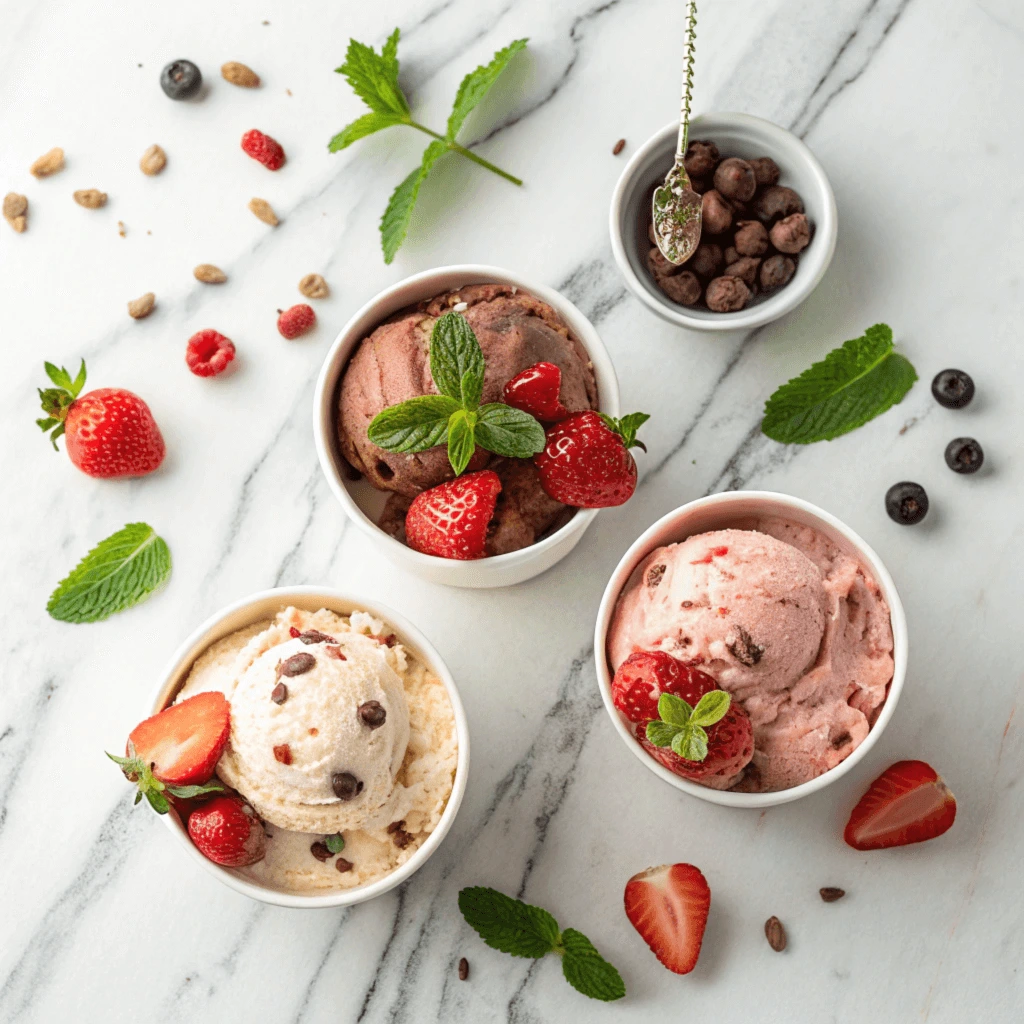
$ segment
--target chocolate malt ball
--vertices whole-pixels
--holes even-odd
[[[804,213],[804,205],[799,195],[793,190],[785,186],[773,185],[766,188],[758,196],[754,203],[755,214],[763,223],[771,223],[778,219],[797,213]]]
[[[712,186],[710,178],[691,178],[690,183],[691,190],[697,194],[702,195],[708,191]]]
[[[647,258],[647,265],[650,272],[655,278],[659,278],[671,275],[677,273],[680,267],[666,259],[657,246],[650,249]]]
[[[700,178],[710,176],[719,160],[719,150],[714,142],[707,140],[694,140],[688,145],[683,161],[686,172],[692,178],[696,177]]]
[[[757,185],[753,169],[749,163],[741,159],[733,157],[724,160],[716,167],[714,175],[714,186],[724,197],[744,202],[749,201],[754,195]]]
[[[673,301],[685,306],[693,306],[699,301],[702,291],[702,286],[695,274],[687,270],[685,270],[674,276],[658,278],[657,283],[663,292]]]
[[[734,246],[729,246],[724,251],[724,258],[726,266],[728,266],[740,259],[740,255]]]
[[[760,267],[759,276],[760,285],[764,292],[780,288],[788,284],[794,275],[796,268],[795,262],[787,256],[777,254],[767,258]]]
[[[765,226],[758,221],[747,220],[739,222],[734,237],[734,245],[739,254],[743,256],[760,257],[768,250],[769,234]]]
[[[702,201],[702,227],[710,234],[721,234],[729,230],[732,224],[733,212],[728,202],[716,190],[712,189],[703,194]]]
[[[754,172],[757,187],[777,185],[780,175],[780,170],[775,161],[768,157],[763,157],[748,161]]]
[[[740,277],[730,275],[715,278],[708,284],[705,297],[709,309],[715,312],[731,312],[741,310],[749,300],[751,294],[750,290]]]
[[[771,229],[770,234],[771,243],[780,252],[788,254],[798,254],[809,244],[811,235],[809,222],[803,213],[795,213],[777,222]]]
[[[724,263],[724,259],[721,247],[715,243],[709,242],[702,242],[686,265],[688,269],[704,280],[708,280],[718,274]]]
[[[761,259],[744,255],[734,262],[727,265],[723,272],[723,276],[737,276],[753,291],[756,283]]]

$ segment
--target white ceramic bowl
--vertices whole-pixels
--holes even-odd
[[[174,653],[157,689],[153,703],[153,714],[171,704],[198,656],[217,640],[256,621],[269,619],[288,606],[314,611],[324,608],[346,615],[360,609],[384,621],[398,636],[403,645],[414,654],[443,682],[454,713],[458,752],[453,788],[438,826],[407,861],[390,874],[373,883],[347,890],[311,895],[278,890],[252,882],[234,869],[223,867],[205,858],[191,842],[182,823],[171,813],[162,817],[177,842],[201,867],[234,890],[264,903],[297,908],[327,908],[353,905],[372,899],[403,883],[426,862],[442,842],[454,820],[466,788],[469,758],[469,733],[467,719],[453,678],[437,652],[417,628],[385,605],[333,589],[305,585],[261,591],[229,605],[201,624]]]
[[[607,710],[621,738],[648,769],[680,791],[717,804],[742,808],[764,808],[795,800],[821,790],[848,772],[870,752],[892,717],[905,681],[908,655],[907,620],[893,580],[875,552],[855,532],[831,514],[801,499],[774,492],[741,491],[722,493],[692,501],[659,519],[638,538],[619,562],[605,590],[598,613],[594,642],[598,684]],[[607,659],[607,633],[617,599],[641,561],[656,548],[708,531],[729,528],[750,528],[754,517],[781,516],[816,529],[858,560],[871,572],[889,605],[894,643],[894,672],[884,706],[864,741],[841,763],[816,778],[786,790],[761,794],[719,791],[688,781],[670,772],[643,751],[613,703],[611,693],[612,674]]]
[[[327,355],[318,380],[314,398],[314,436],[320,464],[331,489],[351,520],[375,541],[390,560],[432,582],[470,588],[486,588],[512,585],[533,577],[553,566],[573,549],[596,516],[597,509],[581,509],[561,528],[526,549],[472,561],[446,559],[417,552],[381,530],[376,523],[387,496],[363,480],[351,481],[346,474],[337,443],[336,422],[337,395],[342,375],[357,344],[390,315],[423,300],[472,283],[499,283],[513,285],[547,303],[560,314],[587,351],[594,365],[600,410],[616,418],[619,414],[618,384],[613,364],[595,328],[572,303],[553,290],[498,267],[473,264],[444,267],[419,273],[388,288],[366,303],[345,325]]]
[[[780,183],[799,192],[814,231],[810,245],[799,255],[797,272],[789,284],[763,299],[757,298],[745,309],[732,313],[714,313],[707,309],[686,307],[673,302],[658,288],[647,269],[645,259],[651,247],[647,232],[651,194],[656,183],[663,180],[674,159],[678,125],[669,124],[640,147],[625,167],[613,193],[610,211],[610,234],[614,257],[630,290],[656,314],[673,323],[697,331],[748,330],[770,322],[793,310],[814,290],[830,264],[836,244],[837,212],[833,192],[822,166],[803,142],[781,127],[760,118],[740,113],[707,113],[692,119],[689,136],[691,140],[709,139],[715,142],[723,155],[750,158],[768,156],[775,160],[781,171]]]

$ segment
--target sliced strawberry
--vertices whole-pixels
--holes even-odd
[[[169,707],[139,724],[129,735],[128,756],[137,758],[150,767],[155,778],[163,783],[181,786],[206,783],[211,777],[230,734],[230,706],[223,693],[211,691],[201,693]]]
[[[569,413],[559,400],[561,380],[561,369],[551,362],[537,362],[510,379],[503,388],[503,399],[506,404],[525,412],[542,421],[556,422],[568,417]]]
[[[188,832],[194,844],[205,857],[223,866],[238,867],[254,864],[265,856],[266,838],[261,821],[249,804],[236,794],[216,796],[190,814],[188,821]]]
[[[854,809],[845,828],[844,837],[847,844],[858,850],[871,850],[907,845],[932,839],[946,832],[953,824],[956,814],[956,799],[942,779],[927,763],[916,760],[905,760],[893,764],[874,781]]]
[[[494,514],[497,496],[503,487],[498,475],[489,469],[460,477],[423,492],[414,499],[408,511],[405,523],[406,535],[409,546],[423,553],[451,559],[468,560],[484,557],[489,524]]]
[[[625,912],[631,923],[664,966],[677,974],[686,974],[693,970],[698,960],[710,907],[711,893],[706,880],[701,871],[692,864],[680,863],[653,867],[634,875],[626,884],[624,898]]]
[[[613,702],[618,710],[633,723],[645,723],[658,718],[658,698],[662,692],[671,693],[687,701],[691,706],[695,706],[706,692],[718,688],[714,678],[661,651],[636,651],[619,666],[612,681]]]

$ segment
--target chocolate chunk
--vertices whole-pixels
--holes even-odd
[[[760,269],[759,276],[761,287],[765,290],[771,290],[785,286],[792,278],[796,269],[795,261],[787,256],[777,254],[769,257],[765,260]]]
[[[280,682],[272,689],[271,700],[278,705],[284,704],[288,698],[288,691],[287,687],[284,683]]]
[[[469,964],[467,958],[463,957],[459,959],[458,968],[458,976],[460,981],[464,981],[468,979],[469,973]]]
[[[301,675],[311,670],[316,665],[316,658],[311,654],[303,652],[291,656],[279,664],[277,672],[279,676],[293,677]]]
[[[666,564],[661,564],[650,567],[646,575],[646,582],[649,587],[657,587],[662,580],[667,568]]]
[[[755,220],[743,220],[738,223],[734,238],[734,247],[741,256],[760,257],[767,251],[769,242],[769,233],[763,224]]]
[[[675,275],[656,278],[656,282],[659,287],[672,301],[685,306],[694,306],[699,300],[703,290],[699,279],[693,272],[685,270]]]
[[[321,862],[326,862],[332,855],[325,843],[321,841],[317,841],[310,845],[310,851],[315,858]]]
[[[404,828],[405,823],[404,819],[402,820],[394,821],[388,825],[386,830],[388,834],[392,834]]]
[[[341,873],[345,873],[352,870],[354,866],[353,862],[349,861],[344,858],[339,857],[335,864],[336,869]]]
[[[414,841],[414,836],[405,830],[401,829],[392,834],[393,843],[400,849],[403,849]]]
[[[714,279],[709,283],[705,295],[705,300],[709,308],[714,312],[734,312],[744,308],[751,295],[751,291],[740,277],[723,275]]]
[[[726,645],[728,649],[741,664],[751,667],[759,663],[765,650],[764,646],[757,644],[746,630],[740,626],[735,627],[736,639]]]
[[[344,801],[352,800],[362,792],[363,782],[359,780],[351,772],[339,772],[332,775],[332,788],[337,797]]]
[[[323,643],[336,643],[335,638],[329,635],[316,630],[308,630],[299,634],[298,638],[305,644],[309,645]]]
[[[358,713],[363,722],[371,729],[376,729],[382,726],[386,719],[386,710],[377,700],[371,700],[359,706]]]
[[[852,740],[852,738],[849,732],[845,731],[833,739],[832,738],[831,744],[835,750],[840,749]]]

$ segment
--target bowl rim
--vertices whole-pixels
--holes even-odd
[[[312,909],[351,906],[375,898],[407,880],[432,856],[447,834],[457,814],[467,786],[470,745],[468,721],[456,684],[445,662],[422,632],[401,614],[375,600],[338,588],[310,585],[269,588],[248,595],[221,608],[198,625],[176,649],[162,671],[151,701],[151,715],[161,711],[179,690],[196,659],[215,641],[245,626],[239,621],[218,634],[218,628],[241,612],[252,611],[251,623],[267,616],[263,608],[273,602],[282,610],[298,599],[310,607],[314,604],[345,615],[359,609],[382,620],[390,627],[444,684],[454,717],[458,752],[453,787],[437,827],[407,861],[379,880],[350,889],[310,895],[274,889],[252,881],[204,857],[190,840],[183,822],[171,813],[160,817],[190,857],[226,886],[259,902],[290,908]]]
[[[592,322],[569,300],[552,288],[530,281],[518,274],[488,264],[453,264],[422,271],[404,278],[374,295],[351,316],[337,335],[325,357],[315,386],[313,402],[314,440],[320,466],[330,488],[350,519],[365,533],[383,546],[393,559],[402,559],[414,568],[429,571],[444,565],[446,574],[468,578],[488,569],[496,575],[504,570],[535,559],[573,535],[585,531],[601,509],[579,509],[568,522],[545,538],[517,551],[470,561],[447,559],[418,552],[386,533],[362,511],[348,490],[332,451],[331,439],[334,429],[334,397],[344,366],[371,323],[379,325],[387,317],[418,300],[394,301],[399,294],[423,286],[442,277],[465,276],[468,284],[493,282],[509,284],[540,298],[564,317],[594,364],[600,410],[614,417],[621,415],[618,382],[612,359]],[[438,293],[423,287],[424,295]]]
[[[811,174],[822,201],[823,215],[815,224],[815,234],[811,244],[815,254],[812,273],[797,286],[781,289],[766,300],[734,313],[715,314],[713,319],[697,318],[684,307],[653,295],[638,278],[629,261],[621,228],[621,214],[627,187],[667,139],[677,137],[678,124],[674,121],[654,133],[633,155],[624,168],[613,191],[609,214],[609,230],[614,259],[631,292],[652,311],[668,321],[695,331],[716,332],[753,329],[779,319],[800,305],[820,283],[834,256],[838,230],[838,211],[830,181],[822,165],[803,141],[786,129],[768,120],[741,112],[706,111],[691,120],[691,132],[704,130],[713,133],[718,125],[743,128],[769,141],[766,148],[791,147],[797,151]]]
[[[793,801],[816,792],[835,782],[863,760],[880,738],[893,715],[904,685],[908,661],[908,633],[905,612],[893,579],[877,554],[858,534],[834,515],[803,499],[780,492],[745,490],[723,492],[703,497],[680,506],[658,519],[642,533],[621,558],[611,576],[602,596],[595,627],[594,647],[597,679],[604,705],[619,735],[634,754],[650,770],[680,791],[710,802],[730,807],[762,809]],[[607,659],[607,633],[618,597],[635,568],[654,548],[673,541],[653,539],[666,528],[683,521],[694,510],[718,505],[725,509],[731,504],[752,501],[768,501],[786,506],[818,520],[845,538],[869,567],[889,606],[893,637],[894,670],[885,702],[866,738],[845,760],[813,779],[789,789],[766,793],[739,793],[712,789],[677,776],[645,754],[626,725],[611,699],[611,674]],[[679,540],[691,535],[680,532]]]

